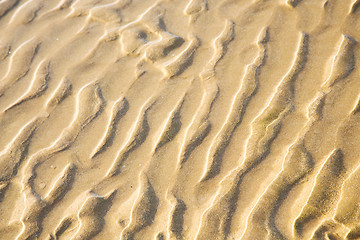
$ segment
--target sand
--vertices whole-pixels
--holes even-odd
[[[360,0],[0,0],[0,240],[64,240],[68,239],[81,240],[95,239],[106,240],[207,240],[360,239],[360,88],[358,60],[360,55]]]

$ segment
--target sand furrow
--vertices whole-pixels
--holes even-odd
[[[107,128],[107,130],[103,138],[100,142],[98,146],[92,155],[92,159],[93,158],[105,151],[108,147],[112,145],[114,137],[116,133],[116,126],[120,119],[125,115],[129,108],[129,104],[126,98],[121,98],[119,99],[113,103],[112,109],[109,121]]]
[[[215,74],[215,69],[218,63],[223,57],[226,53],[229,44],[234,37],[234,23],[230,20],[226,20],[224,29],[214,41],[213,43],[214,53],[212,57],[205,68],[200,74],[200,77],[203,79],[212,78]]]
[[[77,218],[80,224],[75,234],[72,238],[75,239],[84,240],[91,239],[95,236],[101,231],[104,224],[103,218],[111,206],[112,199],[113,199],[116,193],[115,191],[107,196],[103,197],[90,192],[89,194],[90,196],[85,200],[78,213]]]
[[[180,115],[184,101],[185,97],[179,103],[174,110],[169,116],[170,117],[168,120],[167,124],[165,125],[166,129],[163,133],[157,145],[155,151],[157,151],[166,144],[172,141],[180,130],[182,125],[180,118]]]
[[[12,10],[16,7],[20,0],[5,0],[0,3],[0,17],[2,17]]]
[[[218,196],[209,208],[204,214],[201,226],[197,235],[199,239],[209,238],[210,234],[217,239],[221,239],[226,238],[229,233],[232,215],[236,209],[236,202],[238,201],[240,190],[239,188],[244,176],[257,166],[269,153],[271,144],[274,140],[279,132],[283,118],[292,111],[293,106],[291,101],[293,93],[291,87],[299,72],[303,67],[306,60],[307,48],[307,37],[303,34],[300,39],[297,56],[296,56],[292,67],[288,73],[281,82],[269,105],[270,107],[265,109],[254,122],[252,126],[253,130],[247,145],[247,155],[242,165],[234,177],[229,191],[226,191],[226,194]]]
[[[39,49],[40,44],[31,39],[24,43],[16,49],[14,51],[10,57],[7,71],[2,78],[0,88],[0,95],[3,95],[4,93],[10,86],[23,77],[29,72],[30,66],[35,56]]]
[[[12,14],[11,18],[8,23],[9,25],[13,24],[14,25],[18,25],[27,24],[31,22],[37,17],[37,13],[39,12],[43,5],[41,1],[28,1],[24,4],[20,5],[22,6],[17,7],[16,11]]]
[[[324,84],[323,87],[325,89],[329,87],[332,87],[333,85],[349,76],[354,69],[355,65],[354,52],[354,47],[356,43],[356,40],[349,36],[345,35],[344,34],[340,44],[337,52],[333,61],[332,67],[329,78],[327,80]]]
[[[305,225],[311,223],[315,219],[327,214],[336,204],[340,194],[339,190],[334,187],[340,184],[343,179],[343,175],[345,170],[343,160],[343,152],[339,149],[335,149],[328,158],[325,163],[316,179],[316,182],[309,199],[307,203],[303,209],[300,215],[295,222],[295,228],[296,234],[301,236]]]
[[[174,59],[170,62],[165,64],[164,68],[166,71],[169,78],[176,76],[182,73],[183,72],[190,66],[192,61],[193,61],[193,57],[194,53],[200,44],[199,40],[196,36],[192,36],[189,44],[185,50]]]
[[[138,198],[132,210],[132,213],[130,217],[130,222],[122,232],[120,239],[128,240],[135,239],[136,235],[137,235],[145,228],[151,226],[157,211],[158,203],[158,199],[154,190],[149,180],[145,176],[142,182],[142,186],[138,194]]]
[[[112,165],[107,174],[107,176],[112,177],[117,175],[121,173],[121,169],[125,163],[130,153],[136,150],[146,139],[148,135],[149,131],[149,127],[147,119],[147,115],[149,110],[150,110],[153,105],[151,104],[150,106],[144,109],[144,111],[140,111],[141,115],[139,115],[133,126],[131,133],[129,133],[129,137],[128,140],[118,153]]]
[[[3,183],[8,181],[17,174],[17,170],[22,161],[26,158],[27,153],[31,138],[36,128],[40,121],[40,119],[34,119],[24,126],[14,138],[1,152],[1,170],[2,168],[0,181]]]
[[[203,182],[217,175],[220,171],[222,159],[225,151],[231,140],[234,133],[241,122],[247,106],[253,95],[255,94],[259,84],[258,79],[261,69],[265,63],[266,59],[266,45],[269,39],[268,30],[266,27],[259,37],[258,48],[259,46],[259,55],[255,59],[254,63],[253,63],[247,67],[241,86],[233,98],[230,109],[224,124],[213,140],[207,156],[207,170],[202,179]]]
[[[26,202],[26,206],[23,210],[19,205],[20,208],[15,208],[12,222],[20,221],[22,225],[22,229],[20,233],[15,239],[30,239],[35,237],[41,230],[42,220],[44,217],[51,209],[56,203],[62,199],[71,186],[74,179],[75,169],[75,165],[69,164],[63,171],[60,176],[55,182],[53,187],[49,193],[43,198],[37,195],[33,195],[29,192],[24,199],[19,199],[20,203]],[[31,186],[27,185],[23,192],[31,190]]]
[[[304,139],[309,129],[313,126],[315,122],[319,120],[319,111],[323,103],[323,96],[320,95],[309,105],[307,117],[309,118],[304,128],[300,132],[300,136],[297,138],[295,143],[288,149],[287,154],[284,160],[281,172],[277,176],[267,188],[258,200],[257,204],[253,209],[247,227],[244,238],[271,239],[287,239],[277,226],[276,219],[280,206],[289,194],[292,189],[302,181],[314,168],[314,162],[310,154],[305,147],[304,143]]]
[[[46,101],[45,105],[49,112],[50,110],[50,109],[61,103],[65,98],[69,96],[72,90],[72,85],[70,81],[68,79],[64,78],[63,78],[53,93],[47,101]]]
[[[36,192],[34,182],[36,175],[36,169],[51,156],[70,147],[75,140],[80,131],[92,120],[97,116],[101,109],[103,102],[100,96],[100,88],[94,84],[90,84],[89,86],[85,86],[78,96],[77,112],[69,128],[65,130],[59,138],[55,142],[45,149],[39,151],[27,158],[21,177],[22,192],[23,198],[20,198],[14,211],[20,213],[13,215],[13,221],[21,221],[24,227],[16,239],[26,239],[36,234],[41,230],[39,226],[41,222],[38,218],[42,219],[47,210],[63,193],[70,185],[66,183],[67,175],[71,174],[73,167],[69,166],[64,172],[64,177],[57,182],[47,197],[50,201],[42,200],[43,197]],[[83,102],[94,104],[94,109],[88,109],[82,106]],[[28,207],[21,213],[19,211],[24,204]]]
[[[39,97],[44,94],[48,87],[48,83],[50,76],[49,68],[49,64],[50,63],[45,60],[43,60],[38,66],[35,70],[29,87],[23,95],[14,103],[13,103],[8,107],[4,110],[5,112],[25,102],[35,98]]]

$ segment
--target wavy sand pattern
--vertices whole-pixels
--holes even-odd
[[[360,239],[360,201],[358,195],[360,183],[360,87],[358,62],[360,34],[360,0],[63,0],[1,0],[0,8],[0,239],[29,240],[33,239],[56,240],[68,239],[165,240],[206,240],[241,239],[245,240],[322,239]]]

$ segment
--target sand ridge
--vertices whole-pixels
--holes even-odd
[[[360,0],[354,0],[131,0],[2,0],[0,4],[0,134],[0,239],[28,240],[33,239],[119,239],[123,240],[172,239],[234,239],[253,240],[274,239],[360,239],[360,219],[357,192],[359,181],[359,140],[360,87],[357,57],[360,53],[358,26]]]

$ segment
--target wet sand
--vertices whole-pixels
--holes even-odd
[[[123,240],[207,240],[360,239],[360,201],[357,194],[360,184],[360,85],[359,78],[360,0],[60,0],[1,0],[0,8],[0,239],[29,240],[33,239],[56,240],[118,239]]]

